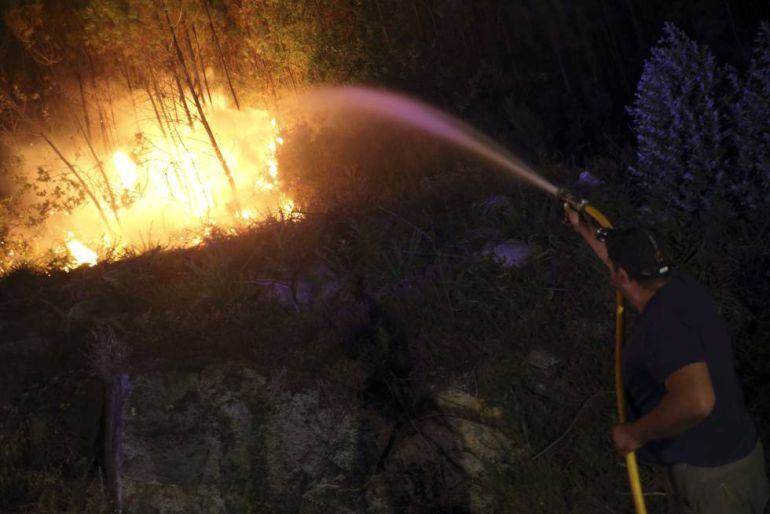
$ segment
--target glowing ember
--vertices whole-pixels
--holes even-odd
[[[281,206],[281,210],[284,214],[285,215],[295,215],[295,205],[293,201],[289,199],[285,199],[282,204]]]
[[[74,236],[70,231],[69,235],[70,239],[65,244],[69,252],[73,262],[72,268],[78,267],[84,265],[93,266],[97,264],[98,258],[96,252],[95,252],[73,237]]]

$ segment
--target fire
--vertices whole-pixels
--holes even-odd
[[[96,252],[87,247],[81,242],[74,238],[74,234],[70,231],[69,235],[69,239],[65,244],[73,261],[73,265],[67,269],[78,267],[84,265],[93,266],[97,264],[98,260]]]
[[[113,157],[113,163],[119,175],[121,183],[124,189],[131,190],[136,183],[138,177],[136,164],[122,151],[118,150]]]
[[[285,216],[292,216],[296,215],[295,210],[295,204],[292,200],[287,198],[282,202],[281,206],[281,210]]]
[[[246,220],[251,220],[255,218],[255,216],[254,212],[249,209],[242,209],[238,214],[241,219]]]
[[[271,213],[280,212],[284,216],[297,216],[293,202],[282,193],[276,151],[283,142],[278,121],[264,110],[231,108],[223,97],[217,96],[206,109],[205,115],[216,137],[217,149],[211,143],[199,120],[165,114],[162,118],[147,99],[135,97],[124,105],[109,152],[99,162],[92,158],[83,145],[68,149],[69,155],[91,189],[91,194],[75,209],[57,211],[36,234],[35,245],[39,253],[68,254],[73,264],[66,269],[84,265],[95,266],[99,254],[119,254],[121,249],[161,246],[191,247],[202,243],[214,227],[233,233]],[[47,148],[50,169],[66,169]],[[0,272],[9,269],[9,254],[6,250]],[[38,151],[34,158],[39,158],[43,151]]]

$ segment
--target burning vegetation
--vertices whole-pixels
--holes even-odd
[[[115,140],[97,150],[85,131],[58,138],[71,144],[60,147],[53,137],[41,132],[44,143],[33,143],[23,151],[19,164],[21,185],[14,198],[21,208],[35,213],[26,224],[9,231],[3,242],[7,252],[2,271],[8,270],[23,259],[57,259],[58,265],[66,269],[83,264],[94,265],[99,259],[117,256],[127,249],[161,245],[188,246],[197,244],[213,229],[232,231],[270,213],[289,215],[293,203],[280,192],[276,150],[282,142],[276,120],[266,111],[254,109],[238,110],[230,106],[218,95],[202,110],[212,128],[217,151],[205,134],[200,119],[192,118],[190,123],[179,116],[178,106],[163,99],[133,98],[118,105],[115,124],[110,132]],[[24,180],[36,171],[35,181]]]
[[[26,74],[18,76],[2,99],[3,143],[7,150],[2,164],[4,179],[0,217],[0,275],[24,264],[66,269],[112,259],[131,251],[157,246],[189,246],[198,244],[213,230],[231,232],[267,216],[290,216],[294,202],[282,192],[276,153],[283,141],[277,119],[266,109],[269,83],[271,96],[297,78],[277,65],[251,87],[239,92],[234,74],[243,71],[233,64],[231,37],[221,33],[224,25],[238,13],[218,9],[206,2],[136,2],[121,5],[96,1],[79,8],[62,4],[44,7],[37,3],[5,10],[6,23],[22,50]],[[244,31],[260,20],[236,18]],[[259,53],[253,48],[251,61],[259,61]],[[241,79],[252,79],[251,74],[242,73]]]
[[[713,291],[736,336],[736,360],[762,434],[770,432],[770,319],[767,315],[770,226],[767,222],[770,27],[756,28],[769,9],[708,0],[699,15],[674,3],[555,0],[551,2],[281,0],[24,0],[0,6],[0,510],[24,512],[114,512],[147,512],[161,503],[161,488],[187,513],[204,504],[231,511],[301,512],[377,510],[557,512],[631,512],[626,479],[606,444],[613,411],[611,358],[598,342],[611,340],[612,293],[604,270],[561,223],[562,207],[538,192],[403,127],[367,116],[373,111],[393,120],[405,106],[359,96],[367,115],[307,124],[281,109],[285,98],[319,84],[375,84],[430,100],[521,155],[559,185],[579,187],[615,221],[658,218],[670,240],[676,266],[702,279]],[[109,415],[131,384],[142,384],[127,407],[133,427]],[[350,90],[341,98],[315,97],[329,109],[356,107]],[[666,500],[649,488],[651,511]],[[643,484],[654,484],[651,470],[643,467]],[[687,30],[662,28],[666,18]]]

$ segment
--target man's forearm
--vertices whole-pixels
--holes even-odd
[[[606,245],[595,237],[594,229],[588,224],[580,213],[566,203],[564,204],[565,216],[565,220],[569,222],[577,233],[580,234],[589,246],[605,265],[611,267],[607,252]]]
[[[643,445],[650,441],[668,438],[695,427],[707,417],[709,413],[705,408],[681,395],[676,395],[669,392],[664,395],[658,406],[646,415],[636,421],[627,424],[628,429],[632,436]]]
[[[610,263],[609,263],[606,245],[595,237],[595,232],[589,225],[584,222],[576,226],[576,230],[586,242],[603,263],[609,267]]]

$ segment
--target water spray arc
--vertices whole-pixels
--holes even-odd
[[[299,98],[297,105],[303,108],[320,111],[327,110],[364,112],[407,125],[433,135],[464,149],[522,179],[561,201],[567,203],[583,216],[591,219],[604,228],[612,228],[611,223],[604,215],[584,199],[579,199],[564,189],[559,189],[494,141],[467,124],[436,109],[404,96],[372,89],[355,87],[331,87],[316,90]],[[624,391],[622,380],[622,350],[624,335],[624,299],[618,290],[616,296],[615,341],[615,386],[619,423],[626,422]],[[647,514],[635,452],[625,455],[630,485],[637,514]]]

